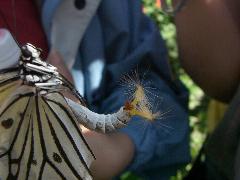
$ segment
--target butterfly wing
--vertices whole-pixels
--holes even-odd
[[[42,129],[44,130],[43,135],[46,139],[46,146],[50,147],[49,144],[53,148],[47,148],[47,154],[49,154],[49,158],[51,157],[52,161],[59,170],[63,170],[68,171],[63,174],[68,175],[67,179],[74,179],[74,177],[78,179],[91,179],[90,173],[88,168],[91,163],[94,159],[94,157],[91,151],[83,137],[81,133],[78,125],[74,115],[66,102],[63,96],[59,93],[49,93],[46,97],[39,100],[39,105],[43,107],[39,107],[39,113],[46,117],[41,118],[42,122],[46,122],[45,126]],[[52,138],[46,136],[48,133]]]
[[[31,112],[30,96],[34,94],[31,90],[25,86],[23,86],[8,98],[0,108],[0,179],[13,179],[14,175],[18,173],[20,165],[21,160],[25,158],[24,154],[25,150],[23,147],[28,145],[29,143],[27,136],[29,136],[29,120]],[[23,91],[25,93],[19,93]]]
[[[10,79],[15,79],[13,78],[18,77],[19,79],[19,75],[18,71],[19,73],[19,69],[17,66],[16,68],[12,68],[4,69],[0,70],[0,83],[2,83],[10,80],[13,81]]]
[[[20,79],[19,73],[17,68],[8,68],[10,69],[5,69],[0,71],[0,107],[5,100],[5,99],[9,97],[11,93],[13,93],[20,85],[22,81]]]
[[[56,93],[49,93],[42,95],[39,88],[32,86],[24,85],[19,73],[19,68],[11,68],[0,71],[0,179],[74,179],[92,179],[89,169],[90,164],[94,160],[94,156],[83,137],[74,115],[66,102],[64,97],[59,93],[60,89],[56,89]],[[83,103],[83,99],[79,94],[67,80],[62,78],[65,86],[68,91],[72,93]]]
[[[82,136],[73,114],[65,101],[64,97],[58,93],[50,93],[44,96],[35,94],[35,88],[23,85],[8,99],[7,99],[0,109],[0,179],[56,179],[92,179],[88,168],[94,157],[87,144]]]

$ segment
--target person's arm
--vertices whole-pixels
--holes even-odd
[[[238,23],[235,21],[237,18],[236,5],[237,1],[231,0],[188,0],[185,8],[175,16],[175,20],[177,28],[177,34],[182,65],[189,74],[198,85],[205,90],[207,94],[222,101],[229,101],[232,97],[239,83],[240,69],[240,36]]]
[[[117,133],[107,135],[88,131],[83,133],[96,156],[96,160],[91,167],[95,179],[108,179],[119,174],[125,170],[129,170],[150,179],[166,179],[175,174],[177,169],[182,165],[189,162],[188,131],[187,106],[187,93],[183,87],[179,83],[174,83],[171,78],[167,60],[167,52],[163,41],[159,33],[159,30],[150,19],[143,15],[141,1],[137,0],[131,1],[126,0],[122,1],[103,1],[99,10],[100,14],[96,15],[85,34],[84,40],[81,45],[81,57],[85,57],[84,61],[90,63],[103,58],[106,65],[103,79],[103,83],[95,97],[95,101],[92,105],[92,109],[96,104],[98,107],[98,112],[107,114],[114,112],[125,103],[127,98],[124,94],[132,88],[119,86],[118,82],[123,75],[137,69],[137,73],[140,77],[135,80],[141,80],[141,84],[147,85],[148,93],[153,95],[151,103],[155,106],[153,110],[163,112],[157,121],[152,124],[146,123],[144,119],[137,117],[132,119],[125,128],[122,129]],[[90,73],[86,77],[91,78]],[[170,107],[171,111],[169,115],[168,112]],[[94,70],[90,72],[94,75]]]
[[[113,133],[107,134],[99,133],[89,130],[83,126],[80,128],[83,129],[82,133],[93,152],[96,158],[90,167],[90,170],[95,180],[96,179],[110,179],[119,174],[130,163],[133,158],[134,152],[134,146],[132,141],[126,134],[120,133]],[[66,67],[59,53],[54,50],[51,50],[48,57],[48,62],[57,67],[60,73],[62,74],[72,82],[73,82],[72,77],[70,71]],[[74,97],[70,96],[72,100],[76,100]],[[69,98],[69,93],[68,96]]]
[[[86,139],[86,140],[93,151],[94,155],[96,156],[96,160],[94,161],[90,167],[91,172],[95,180],[96,179],[104,179],[104,180],[113,178],[115,176],[121,173],[122,170],[126,168],[126,167],[131,161],[133,157],[134,153],[134,147],[133,143],[128,136],[122,133],[118,133],[104,134],[91,131],[85,128],[83,128],[83,134]]]

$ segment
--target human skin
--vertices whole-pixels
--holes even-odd
[[[85,128],[81,128],[83,129],[83,134],[94,153],[96,157],[96,159],[92,164],[90,168],[91,173],[92,172],[94,179],[103,180],[111,179],[115,176],[122,172],[131,161],[134,155],[134,147],[133,143],[130,138],[126,135],[122,133],[116,133],[116,132],[108,134],[96,133],[98,132],[91,131]]]
[[[82,126],[82,133],[93,152],[96,158],[91,165],[90,170],[94,178],[98,180],[105,180],[110,179],[122,172],[127,166],[131,161],[134,155],[134,149],[135,151],[134,145],[131,139],[126,135],[122,133],[118,133],[116,132],[107,134],[99,133],[89,130]],[[52,49],[49,54],[48,58],[48,62],[57,67],[59,72],[65,76],[69,80],[73,83],[72,77],[70,73],[67,69],[60,55],[57,51]],[[67,94],[65,95],[73,100],[78,101],[77,99]]]
[[[181,62],[183,67],[196,83],[209,95],[223,102],[229,102],[233,96],[239,84],[240,70],[240,35],[239,31],[240,27],[240,15],[239,11],[240,7],[240,3],[236,0],[188,0],[185,8],[175,16],[175,21],[177,29],[177,37],[179,48]]]
[[[239,81],[240,45],[240,39],[238,31],[238,27],[236,21],[233,17],[233,13],[230,13],[230,8],[234,9],[235,6],[226,4],[226,1],[235,1],[233,0],[188,0],[187,7],[177,15],[175,19],[177,28],[178,41],[180,49],[181,62],[184,68],[197,83],[210,95],[218,99],[226,102],[230,100],[234,93]],[[83,130],[83,134],[96,157],[96,161],[94,161],[90,169],[93,175],[94,179],[110,179],[121,172],[132,160],[134,153],[134,145],[130,138],[126,135],[121,133],[102,134],[94,132],[84,128]],[[66,70],[59,54],[52,50],[49,56],[49,62],[58,67],[61,73],[66,76],[69,80],[72,80],[70,73]]]

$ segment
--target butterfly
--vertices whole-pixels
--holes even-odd
[[[147,119],[153,119],[153,116],[149,116],[148,104],[143,93],[137,93],[139,88],[136,89],[136,94],[132,100],[128,102],[115,113],[106,115],[102,114],[98,114],[89,110],[85,105],[83,98],[68,80],[58,72],[57,68],[43,61],[40,56],[41,50],[28,43],[21,48],[21,56],[17,67],[0,70],[0,179],[66,179],[70,180],[79,179],[92,179],[91,173],[89,167],[95,157],[81,133],[79,123],[84,124],[88,129],[104,132],[114,131],[116,129],[125,126],[132,116],[137,115]],[[65,97],[63,93],[67,91],[72,94],[81,102],[77,103]]]
[[[63,92],[67,91],[75,95],[83,105],[83,99],[78,92],[74,89],[72,84],[65,79],[57,70],[57,68],[43,61],[40,57],[41,50],[30,44],[27,44],[21,47],[21,56],[17,67],[0,70],[0,179],[92,179],[89,169],[90,164],[95,158],[87,143],[81,133],[77,119],[65,98]]]

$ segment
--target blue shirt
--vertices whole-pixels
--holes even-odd
[[[167,179],[176,172],[177,169],[190,161],[189,148],[189,135],[187,106],[188,100],[188,94],[186,90],[180,82],[173,79],[169,67],[167,56],[167,51],[158,29],[152,21],[142,13],[142,6],[140,0],[123,0],[119,1],[109,0],[102,0],[98,8],[90,22],[79,45],[78,53],[72,70],[76,81],[84,79],[83,87],[78,87],[83,93],[88,103],[89,108],[99,113],[110,113],[116,111],[119,107],[123,105],[127,98],[124,94],[126,87],[119,85],[119,81],[123,75],[137,69],[140,78],[147,87],[151,87],[150,92],[154,97],[150,99],[158,111],[164,113],[161,118],[152,123],[146,121],[137,117],[132,119],[128,125],[119,131],[127,134],[132,140],[135,146],[135,155],[128,169],[142,176],[146,179]],[[53,19],[54,13],[61,0],[44,0],[43,5],[42,16],[45,29],[49,39],[51,39],[51,26]]]

